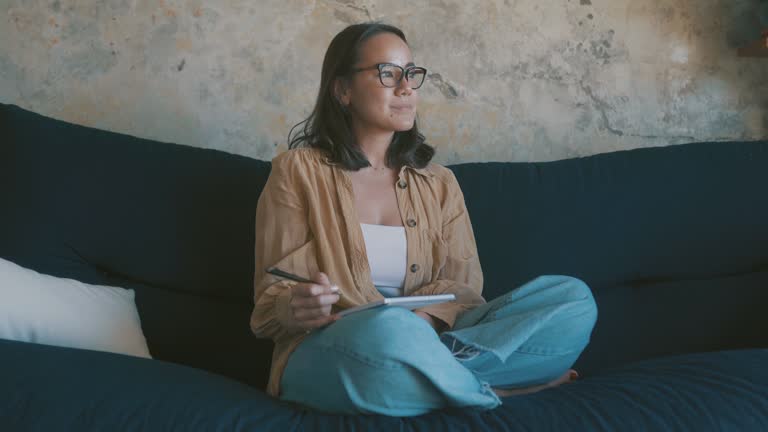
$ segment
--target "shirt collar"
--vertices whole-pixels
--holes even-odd
[[[407,169],[426,178],[431,178],[435,176],[434,172],[432,170],[430,164],[423,168],[417,168],[406,165],[401,168],[399,175],[401,175]],[[335,167],[339,167],[339,164],[333,162],[327,157],[323,157],[322,160],[325,164]]]
[[[417,168],[409,166],[405,166],[401,169],[401,173],[406,169],[407,169],[416,173],[426,178],[429,178],[434,177],[435,174],[432,171],[430,165],[425,166],[427,167],[421,168]]]

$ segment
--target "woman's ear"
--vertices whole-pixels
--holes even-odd
[[[338,78],[334,80],[333,89],[334,95],[337,100],[343,107],[347,107],[349,105],[350,97],[350,91],[348,83],[342,78]]]

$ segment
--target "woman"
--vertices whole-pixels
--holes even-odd
[[[255,302],[250,325],[256,336],[273,338],[275,347],[268,391],[273,395],[331,413],[377,413],[395,416],[409,416],[448,406],[497,407],[502,396],[535,391],[569,381],[575,372],[568,369],[586,346],[597,315],[589,288],[579,280],[563,276],[542,276],[486,304],[481,295],[483,278],[471,224],[459,185],[450,170],[430,162],[435,150],[424,142],[415,122],[419,90],[427,71],[415,65],[404,34],[395,27],[374,23],[353,25],[340,32],[330,44],[323,63],[320,90],[315,109],[291,141],[292,150],[275,157],[269,179],[257,205]],[[399,308],[380,308],[338,317],[338,311],[389,296],[456,294],[456,302],[433,305],[413,311]],[[313,283],[298,283],[282,280],[264,272],[270,266],[312,279]]]

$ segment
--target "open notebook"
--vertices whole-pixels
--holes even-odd
[[[343,310],[336,315],[341,316],[373,308],[385,306],[392,306],[403,307],[411,310],[423,307],[428,305],[446,302],[455,300],[455,294],[442,294],[438,295],[416,296],[391,297],[386,298],[359,306]]]

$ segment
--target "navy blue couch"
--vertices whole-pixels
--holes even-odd
[[[583,377],[578,382],[530,395],[507,398],[496,410],[450,409],[413,418],[323,415],[271,398],[264,393],[272,345],[251,335],[248,324],[252,303],[254,207],[269,172],[270,163],[216,151],[151,141],[56,121],[9,105],[0,105],[0,257],[46,274],[133,289],[153,360],[106,353],[0,340],[0,431],[176,430],[183,431],[350,431],[354,430],[447,431],[735,430],[768,431],[768,142],[700,143],[625,151],[546,163],[470,163],[451,166],[463,187],[486,279],[484,294],[489,300],[540,274],[565,274],[582,278],[593,290],[600,311],[592,342],[576,365]]]

